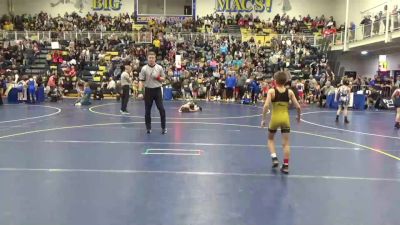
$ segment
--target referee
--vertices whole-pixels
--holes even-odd
[[[165,79],[165,74],[164,70],[161,65],[156,64],[156,54],[153,52],[149,52],[147,57],[148,61],[148,65],[143,66],[139,75],[139,92],[142,96],[144,92],[145,110],[145,122],[148,135],[151,133],[151,111],[154,100],[160,114],[161,122],[162,134],[167,134],[166,123],[166,117],[165,110],[163,104],[162,87],[162,83]],[[144,91],[142,90],[144,85]]]

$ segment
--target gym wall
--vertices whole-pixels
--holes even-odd
[[[80,12],[84,14],[97,11],[99,13],[115,15],[128,12],[130,15],[134,10],[134,0],[97,0],[102,3],[96,7],[94,4],[95,0],[13,0],[15,14],[20,14],[29,13],[33,14],[41,11],[45,11],[53,15],[62,14],[66,12]],[[263,19],[272,18],[278,13],[282,14],[284,12],[291,16],[305,15],[309,14],[313,17],[323,15],[324,13],[325,17],[334,16],[338,24],[345,23],[346,0],[264,0],[264,2],[272,2],[271,7],[271,12],[264,11],[259,13],[253,11],[252,13]],[[378,7],[370,10],[364,14],[360,12],[386,2],[386,0],[350,0],[350,8],[349,21],[359,25],[364,15],[374,15],[383,10],[384,5]],[[218,1],[226,2],[230,0],[196,0],[196,15],[203,16],[214,12]],[[163,0],[156,0],[152,1],[144,0],[137,0],[142,3],[139,6],[139,11],[146,12],[158,11],[163,12],[164,10]],[[189,0],[167,0],[167,14],[178,14],[183,11],[183,6],[192,2]],[[8,0],[0,0],[0,14],[4,14],[8,13]],[[400,0],[393,0],[393,5],[400,4]],[[117,10],[112,8],[113,3],[117,6],[121,3]],[[150,7],[154,3],[160,3],[155,7]],[[252,1],[247,1],[250,6]],[[100,7],[105,5],[110,7]],[[389,6],[390,11],[393,8]],[[184,1],[184,4],[180,3]]]
[[[341,56],[339,61],[340,65],[344,67],[346,71],[356,71],[358,75],[366,76],[371,78],[377,73],[379,61],[379,55],[373,54],[365,56],[361,56],[361,54],[357,56],[356,53],[350,52],[352,53],[345,53]],[[390,53],[392,54],[387,54],[388,70],[400,70],[400,53]]]
[[[360,25],[360,23],[365,15],[371,15],[372,17],[380,11],[384,12],[384,4],[382,4],[387,2],[387,0],[350,0],[349,11],[349,22],[353,22],[357,25]],[[343,0],[343,4],[339,6],[344,13],[343,15],[345,15],[345,5],[346,1],[344,0]],[[365,11],[368,9],[371,9],[369,10],[363,14],[360,12]],[[393,2],[399,2],[399,0],[393,0]],[[391,10],[392,6],[388,8]]]
[[[15,14],[34,14],[43,11],[55,16],[59,14],[64,15],[66,11],[69,13],[76,12],[81,14],[85,14],[88,12],[97,12],[102,14],[106,14],[117,15],[120,13],[127,13],[132,14],[134,10],[133,0],[99,0],[100,4],[95,5],[93,0],[14,0],[14,4]],[[119,2],[121,3],[119,6]]]
[[[0,0],[0,15],[8,14],[8,0]]]
[[[292,17],[296,15],[297,19],[299,15],[304,16],[309,15],[314,18],[317,16],[321,16],[323,13],[327,19],[330,16],[334,16],[335,19],[339,21],[344,22],[345,12],[340,11],[336,10],[339,3],[345,4],[345,0],[272,0],[271,12],[263,11],[265,12],[257,13],[253,12],[253,15],[257,15],[262,19],[273,18],[278,12],[281,16],[283,12],[285,12]],[[218,0],[197,0],[197,15],[204,16],[210,14],[214,12],[216,8]],[[286,10],[282,11],[284,7]]]

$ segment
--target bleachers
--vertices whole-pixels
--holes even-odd
[[[264,45],[269,47],[271,44],[271,40],[274,38],[278,38],[278,34],[275,32],[270,28],[263,29],[262,32],[258,33],[254,33],[249,29],[245,28],[241,28],[242,41],[247,41],[251,39],[251,38],[255,38],[254,39],[257,44],[259,41]]]
[[[141,24],[133,24],[132,26],[132,30],[138,30],[138,31],[142,29],[145,25]]]

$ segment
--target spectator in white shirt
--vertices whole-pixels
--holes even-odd
[[[113,77],[110,77],[109,83],[107,85],[107,92],[111,93],[113,96],[114,92],[115,94],[116,84],[114,80]]]

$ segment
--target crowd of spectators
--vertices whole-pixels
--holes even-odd
[[[234,13],[214,13],[201,17],[198,16],[194,21],[191,16],[185,19],[158,17],[151,18],[145,26],[141,27],[141,31],[150,31],[155,34],[159,32],[200,32],[225,33],[229,32],[228,25],[234,25],[251,30],[254,33],[260,33],[265,34],[265,29],[277,34],[293,34],[297,33],[320,34],[327,36],[345,30],[345,24],[336,24],[335,20],[332,16],[328,17],[324,15],[313,17],[309,15],[304,16],[300,15],[277,14],[273,18],[263,19],[256,15],[250,14]],[[125,32],[130,32],[135,30],[134,24],[138,23],[137,15],[125,13],[113,16],[109,15],[99,14],[96,12],[84,15],[73,12],[62,15],[53,16],[44,11],[34,15],[3,15],[0,19],[0,29],[6,30],[25,31],[53,31],[57,32],[70,31],[87,32],[85,31],[100,32],[112,32],[116,31]],[[366,14],[359,25],[363,27],[364,37],[369,37],[378,34],[382,27],[386,27],[386,17],[388,9],[385,5],[384,10],[373,14]],[[398,7],[394,6],[390,13],[389,22],[393,29],[397,29],[399,13]],[[349,22],[350,40],[354,39],[356,26],[355,22]]]
[[[0,45],[0,74],[4,74],[8,73],[15,74],[24,74],[26,71],[33,63],[43,47],[43,45],[36,41],[28,40],[21,40],[13,44],[10,42],[5,41],[1,47]]]
[[[112,35],[106,38],[94,40],[82,39],[60,42],[60,49],[50,51],[49,44],[43,41],[22,40],[13,44],[9,42],[0,48],[0,71],[3,95],[14,86],[22,90],[20,96],[23,101],[28,95],[27,90],[33,79],[35,87],[45,87],[49,96],[57,92],[61,96],[65,94],[82,93],[90,85],[95,99],[102,99],[106,93],[118,98],[121,67],[130,63],[133,69],[132,96],[136,97],[138,86],[138,75],[142,65],[146,64],[146,55],[148,51],[156,51],[158,63],[164,67],[168,78],[164,85],[172,88],[173,98],[202,98],[210,100],[243,101],[254,103],[263,99],[264,94],[274,86],[271,74],[281,70],[290,71],[293,76],[290,86],[298,92],[298,96],[304,102],[313,102],[321,99],[325,91],[340,84],[340,78],[335,75],[330,67],[325,52],[316,46],[312,46],[307,40],[301,37],[278,39],[273,38],[269,47],[252,38],[247,41],[221,35],[217,37],[199,35],[189,41],[159,32],[166,23],[173,23],[173,21],[160,21],[153,20],[148,23],[148,29],[154,29],[154,41],[150,44],[139,44],[132,41],[132,36],[124,36]],[[135,20],[134,16],[124,15],[113,17],[94,14],[81,17],[76,14],[67,14],[63,17],[50,18],[45,12],[33,17],[14,17],[12,21],[17,29],[27,29],[27,27],[46,29],[108,29],[112,27],[125,30]],[[337,26],[332,17],[326,20],[323,16],[313,19],[309,16],[290,19],[287,15],[277,16],[271,21],[272,27],[279,32],[290,32],[302,23],[311,23],[311,27],[318,29]],[[215,14],[195,21],[199,24],[203,24],[208,30],[210,22],[212,30],[215,22],[223,25],[236,24],[250,27],[259,22],[257,17],[248,16]],[[26,70],[44,49],[48,50],[46,57],[47,65],[41,74],[29,74]],[[191,29],[190,22],[184,20],[182,25],[174,23],[177,29]],[[377,77],[366,85],[374,89],[379,89]],[[177,67],[176,55],[180,55],[182,60]],[[358,87],[367,83],[358,84],[360,80],[356,79],[353,84]],[[394,80],[384,85],[394,86]]]
[[[148,51],[156,51],[158,63],[164,67],[167,75],[167,79],[164,85],[172,89],[173,98],[196,99],[202,98],[208,100],[245,102],[254,104],[263,99],[269,88],[275,87],[271,74],[281,70],[291,71],[293,81],[288,85],[293,88],[303,103],[319,102],[325,96],[340,84],[340,78],[336,76],[331,69],[325,54],[321,53],[318,48],[301,39],[272,40],[270,48],[260,44],[251,39],[247,42],[223,37],[206,40],[199,36],[192,42],[180,40],[173,36],[164,36],[160,33],[151,45],[139,45],[130,41],[129,36],[122,38],[112,35],[109,39],[92,41],[88,39],[62,42],[59,50],[50,50],[46,57],[48,65],[43,73],[38,75],[30,75],[24,72],[24,67],[35,60],[35,56],[50,44],[26,40],[1,48],[0,69],[2,88],[5,95],[11,88],[15,87],[21,90],[20,100],[27,100],[32,79],[36,88],[42,87],[46,89],[46,93],[51,97],[56,91],[60,96],[75,93],[87,96],[87,87],[91,87],[94,99],[102,99],[106,94],[117,97],[120,91],[119,82],[122,66],[129,64],[133,67],[132,97],[136,97],[138,88],[138,75],[142,66],[146,63],[146,55]],[[358,78],[353,81],[354,86],[375,89],[385,86],[395,86],[395,80],[381,81],[379,76],[369,82],[363,78]],[[176,55],[181,55],[182,60],[177,67]],[[99,68],[103,68],[101,74],[98,74]],[[110,52],[118,53],[110,56]]]
[[[175,18],[153,18],[148,21],[147,26],[143,29],[149,29],[155,33],[160,31],[164,33],[167,28],[172,32],[178,31],[185,31],[196,32],[204,30],[205,32],[224,33],[228,32],[228,25],[235,25],[248,28],[255,32],[262,32],[263,29],[270,28],[276,33],[283,34],[288,34],[308,32],[331,32],[336,31],[336,23],[333,17],[325,18],[324,15],[313,18],[310,15],[304,16],[291,17],[286,14],[278,14],[273,18],[262,20],[257,16],[250,14],[215,13],[202,17],[197,17],[195,21],[190,17],[183,20],[178,20]],[[0,20],[0,27],[5,30],[30,31],[100,31],[104,32],[109,31],[133,31],[133,24],[137,24],[137,17],[134,13],[130,15],[126,13],[117,16],[105,15],[94,13],[88,13],[83,16],[76,13],[69,13],[67,12],[63,15],[52,16],[45,12],[40,12],[39,14],[31,15],[15,15],[17,16],[4,15]]]
[[[5,30],[30,31],[104,31],[132,31],[133,18],[127,14],[122,14],[118,16],[114,16],[99,14],[95,13],[82,16],[76,13],[69,13],[67,12],[63,15],[52,16],[45,12],[40,12],[39,14],[31,15],[17,15],[15,16],[5,15],[1,18],[0,23]]]
[[[365,38],[382,33],[381,30],[387,29],[386,28],[387,19],[388,7],[386,4],[383,11],[380,11],[373,14],[367,14],[365,15],[360,23],[361,26],[364,26],[363,31],[363,37]],[[399,25],[399,14],[400,12],[397,5],[394,5],[392,10],[389,13],[389,29],[393,29],[394,30],[398,29]],[[355,25],[353,24],[352,23],[351,30],[355,30]]]

